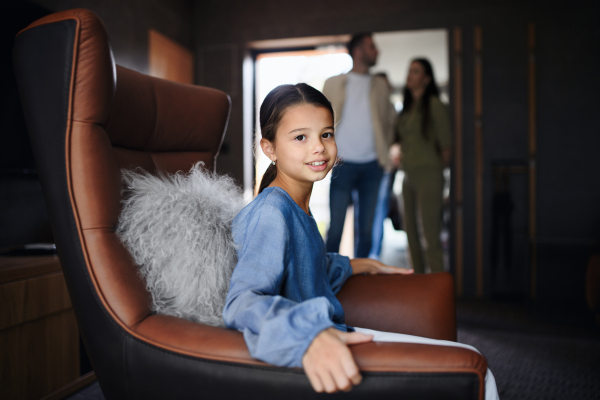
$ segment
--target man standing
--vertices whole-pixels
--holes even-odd
[[[355,257],[367,257],[371,246],[371,233],[380,182],[385,168],[389,167],[388,151],[394,140],[393,122],[395,115],[395,110],[389,99],[389,86],[383,78],[369,75],[369,69],[376,64],[378,51],[373,41],[371,33],[362,33],[353,36],[347,47],[353,61],[353,68],[349,73],[331,77],[325,82],[323,92],[332,103],[336,116],[336,141],[341,162],[332,172],[330,192],[330,226],[327,239],[327,252],[338,252],[347,209],[352,199],[352,190],[358,191],[358,214],[358,239],[355,245]]]

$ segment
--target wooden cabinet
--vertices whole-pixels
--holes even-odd
[[[79,339],[77,326],[58,258],[53,256],[16,257],[0,256],[0,399],[38,399],[66,385],[79,377]]]

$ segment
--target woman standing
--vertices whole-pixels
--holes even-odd
[[[396,125],[400,139],[400,148],[396,147],[392,149],[392,158],[395,164],[399,164],[401,159],[405,174],[403,185],[403,193],[405,216],[405,226],[414,272],[425,273],[425,262],[430,268],[431,272],[443,272],[443,254],[440,239],[443,199],[443,169],[449,166],[451,155],[451,139],[450,124],[446,108],[439,98],[439,92],[430,62],[426,59],[418,58],[411,62],[405,86],[403,108],[398,117]],[[419,216],[422,224],[423,234],[426,241],[422,247],[417,223]]]

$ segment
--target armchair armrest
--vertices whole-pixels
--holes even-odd
[[[337,296],[343,306],[346,316],[347,325],[389,332],[402,333],[436,339],[456,341],[456,318],[453,276],[447,273],[437,273],[433,274],[399,275],[360,275],[349,278]]]
[[[130,352],[149,351],[148,345],[157,350],[161,361],[157,369],[153,363],[132,363],[129,372],[135,381],[158,381],[172,391],[172,380],[182,379],[182,374],[189,378],[193,390],[200,392],[206,389],[208,382],[223,391],[223,386],[233,390],[237,387],[243,387],[245,392],[236,397],[244,398],[244,394],[266,388],[276,388],[272,398],[277,398],[284,386],[287,398],[316,399],[323,395],[314,392],[301,369],[276,367],[251,358],[241,332],[199,324],[170,316],[160,315],[151,315],[135,326],[131,332],[137,340],[130,341],[133,346]],[[349,347],[360,369],[364,374],[364,381],[346,397],[371,399],[376,398],[448,398],[483,399],[484,379],[487,367],[486,359],[476,352],[458,347],[405,343],[370,342]],[[175,361],[164,357],[167,352],[177,355]],[[178,370],[176,377],[163,373],[172,369]],[[156,398],[154,392],[138,398]]]
[[[484,399],[484,379],[487,367],[485,358],[472,350],[456,347],[406,343],[371,342],[349,347],[365,379],[352,393],[355,398],[382,398],[401,394],[406,398],[457,398]],[[190,375],[191,380],[198,383],[198,391],[207,383],[199,378],[208,373],[210,381],[218,387],[236,382],[244,382],[243,386],[249,391],[273,387],[273,382],[293,388],[296,397],[309,399],[318,397],[309,384],[302,370],[275,367],[251,358],[241,332],[204,325],[165,315],[151,315],[131,328],[131,332],[141,342],[155,346],[159,352],[167,351],[188,358],[195,359],[195,363],[180,370]],[[348,324],[385,331],[398,332],[445,340],[456,340],[456,323],[452,276],[444,273],[429,275],[397,276],[373,275],[358,276],[350,278],[339,295],[346,312]],[[149,379],[145,364],[139,364],[130,371],[141,379]],[[163,361],[159,370],[151,379],[169,381],[162,374],[166,368]],[[227,375],[221,369],[228,369]]]

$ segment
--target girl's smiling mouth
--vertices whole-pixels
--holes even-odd
[[[317,160],[319,161],[315,161],[307,163],[306,164],[307,166],[314,171],[322,171],[326,169],[327,167],[328,160]]]

